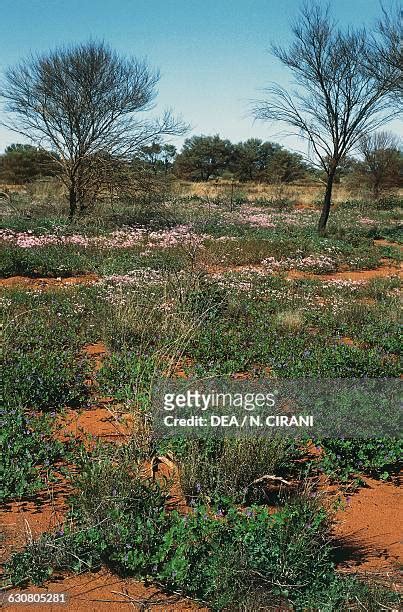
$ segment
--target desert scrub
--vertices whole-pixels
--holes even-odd
[[[238,439],[226,438],[222,439],[204,438],[195,440],[173,440],[166,443],[177,462],[182,491],[192,504],[206,499],[213,500],[227,499],[234,503],[250,503],[254,501],[268,501],[266,481],[254,482],[263,476],[270,475],[288,477],[298,472],[296,460],[302,458],[303,452],[297,442],[282,438],[264,439],[266,438]]]
[[[102,454],[83,464],[76,486],[77,493],[72,510],[75,521],[69,522],[58,532],[44,535],[21,552],[15,553],[6,565],[6,578],[15,586],[31,581],[39,585],[57,570],[82,572],[106,564],[121,573],[159,582],[166,587],[207,603],[213,610],[236,609],[243,606],[278,605],[287,601],[297,610],[303,610],[307,603],[328,610],[348,610],[359,588],[351,577],[343,586],[344,579],[335,574],[330,541],[328,517],[316,498],[299,497],[289,501],[274,513],[263,507],[253,505],[241,508],[228,504],[224,510],[218,505],[196,505],[187,515],[166,509],[167,489],[152,480],[140,476],[138,463],[127,456],[122,462]],[[380,594],[372,602],[389,601],[390,595]]]
[[[87,362],[84,358],[77,358],[76,354],[70,351],[47,351],[39,349],[35,352],[27,353],[21,350],[14,350],[5,356],[3,364],[3,381],[4,403],[6,407],[14,407],[18,405],[32,409],[48,410],[53,409],[57,410],[66,406],[72,406],[85,405],[88,395],[88,387],[84,384],[89,372]]]
[[[214,295],[207,296],[207,292],[202,290],[198,276],[190,273],[173,274],[145,269],[135,271],[125,276],[117,275],[106,277],[100,287],[99,294],[105,305],[104,319],[99,322],[103,336],[113,350],[120,351],[135,351],[143,353],[157,352],[161,355],[174,351],[174,347],[184,349],[187,340],[202,319],[215,308]]]
[[[48,483],[56,480],[59,461],[68,459],[72,450],[71,444],[64,444],[54,438],[53,415],[40,417],[25,411],[19,406],[2,408],[0,414],[0,452],[1,456],[0,471],[1,488],[0,493],[0,500],[3,502],[10,499],[29,496],[42,488]]]
[[[323,450],[320,460],[314,467],[318,468],[337,481],[342,482],[355,481],[359,484],[363,475],[387,480],[393,475],[398,473],[402,466],[403,441],[398,438],[385,437],[381,438],[359,439],[350,439],[328,438],[316,442]]]

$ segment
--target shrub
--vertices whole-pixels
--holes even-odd
[[[264,499],[268,500],[264,481],[255,485],[254,481],[265,475],[286,476],[296,471],[296,465],[295,460],[301,456],[296,443],[292,440],[281,438],[268,439],[263,438],[234,439],[230,438],[216,439],[207,439],[187,440],[178,447],[175,454],[175,442],[171,443],[172,449],[178,461],[181,486],[185,495],[193,500],[198,499],[208,499],[217,500],[225,498],[230,500],[234,503],[247,503]]]
[[[400,438],[383,438],[357,439],[349,439],[329,438],[317,442],[323,449],[323,455],[320,460],[320,466],[325,473],[338,480],[344,482],[348,481],[354,476],[366,475],[380,478],[386,481],[393,473],[398,473],[401,468],[401,460],[403,449],[403,443]]]
[[[37,351],[28,353],[22,350],[15,350],[8,353],[5,358],[3,368],[3,379],[4,401],[6,406],[18,406],[48,410],[52,408],[56,409],[68,405],[72,406],[84,403],[88,394],[88,389],[85,382],[88,373],[86,360],[77,358],[72,351],[43,350],[39,346]]]
[[[13,408],[2,408],[0,412],[1,425],[0,430],[0,452],[2,459],[0,466],[0,479],[2,484],[0,492],[0,500],[4,501],[16,497],[29,495],[42,488],[45,482],[55,477],[55,463],[67,458],[68,448],[52,436],[53,430],[50,417],[39,417],[25,413],[21,407]]]

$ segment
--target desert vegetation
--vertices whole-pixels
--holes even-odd
[[[326,9],[305,6],[294,29],[294,46],[274,52],[296,74],[299,93],[270,88],[271,98],[254,106],[259,117],[284,120],[303,133],[317,154],[308,159],[264,138],[234,143],[217,135],[189,135],[185,122],[168,111],[159,119],[147,119],[159,74],[144,61],[121,56],[104,43],[91,42],[62,48],[29,60],[8,70],[2,94],[14,130],[35,143],[10,145],[0,157],[1,243],[1,305],[3,316],[3,407],[0,415],[3,593],[69,592],[69,582],[107,572],[119,586],[101,601],[144,609],[265,610],[395,610],[399,607],[397,525],[382,525],[397,509],[381,502],[396,495],[402,448],[400,434],[371,436],[274,436],[157,435],[155,397],[161,381],[201,384],[208,379],[269,386],[280,380],[396,380],[401,376],[401,157],[398,138],[380,128],[393,113],[389,104],[398,97],[394,14],[384,13],[374,33],[337,30]],[[180,149],[167,140],[172,135],[188,135]]]

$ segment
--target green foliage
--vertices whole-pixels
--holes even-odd
[[[86,361],[82,359],[77,359],[76,355],[70,351],[46,351],[39,348],[36,352],[28,353],[21,350],[16,350],[6,355],[3,366],[4,401],[6,406],[20,405],[24,407],[42,409],[59,409],[67,405],[71,406],[84,404],[89,393],[84,381],[88,373]]]
[[[193,136],[185,141],[181,153],[176,157],[174,169],[177,175],[184,178],[189,178],[206,181],[212,176],[217,176],[228,166],[231,158],[232,150],[232,145],[229,140],[222,140],[218,135],[212,136],[202,136]]]
[[[25,411],[19,406],[12,407],[8,406],[1,409],[0,418],[0,453],[1,457],[0,472],[1,487],[0,492],[0,500],[3,502],[8,499],[30,495],[42,488],[46,482],[52,481],[55,477],[56,472],[55,464],[68,456],[67,446],[55,440],[51,417],[39,417]]]
[[[346,482],[355,477],[360,480],[359,475],[366,475],[386,480],[401,469],[401,461],[403,449],[402,439],[394,438],[346,439],[330,438],[317,441],[324,451],[320,461],[319,467],[327,474],[339,481]]]
[[[115,353],[106,359],[97,377],[101,391],[109,395],[113,395],[117,399],[128,401],[136,401],[139,406],[146,407],[149,403],[149,399],[151,391],[151,387],[156,369],[156,365],[155,361],[152,357],[140,356],[130,353]]]
[[[96,568],[103,562],[121,573],[157,580],[168,588],[208,603],[213,610],[230,609],[255,602],[277,604],[287,601],[297,610],[302,610],[308,601],[329,610],[347,609],[358,589],[350,578],[345,592],[337,582],[345,580],[335,574],[326,513],[315,498],[302,497],[291,500],[273,514],[268,508],[251,505],[242,509],[230,504],[209,506],[197,505],[191,512],[184,514],[166,510],[167,491],[153,481],[139,477],[135,462],[120,457],[119,465],[110,457],[104,457],[96,455],[93,462],[85,460],[77,484],[78,490],[73,512],[74,520],[57,533],[44,535],[21,552],[15,553],[6,566],[6,575],[14,586],[30,581],[42,583],[56,570],[80,571]],[[384,594],[378,598],[384,602],[391,597]]]
[[[33,277],[47,277],[51,278],[77,276],[89,273],[95,273],[107,275],[118,273],[124,274],[134,269],[144,268],[161,269],[176,271],[186,268],[189,263],[189,258],[185,250],[178,247],[163,251],[156,250],[145,256],[141,255],[139,248],[113,250],[78,248],[67,245],[32,248],[23,248],[7,245],[2,248],[0,263],[2,276],[7,277],[18,275]]]
[[[252,138],[234,145],[230,141],[221,139],[218,135],[212,136],[201,136],[194,136],[186,140],[180,153],[176,158],[174,165],[175,172],[178,177],[193,180],[207,181],[212,178],[232,176],[241,181],[263,181],[273,183],[287,183],[304,177],[308,167],[304,164],[301,156],[286,150],[276,143],[264,142],[259,139]]]
[[[22,184],[44,177],[48,177],[54,175],[57,167],[53,157],[47,152],[43,150],[27,144],[13,144],[5,148],[4,154],[0,156],[0,182],[12,184]]]
[[[74,248],[69,247],[51,246],[36,248],[22,248],[15,246],[3,246],[1,256],[1,276],[8,277],[16,275],[21,275],[33,277],[65,277],[78,275],[94,270],[86,255]]]
[[[397,195],[388,195],[382,197],[378,199],[376,203],[376,207],[380,210],[389,210],[395,208],[402,208],[402,197]]]

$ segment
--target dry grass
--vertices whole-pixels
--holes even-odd
[[[242,183],[238,182],[234,184],[234,191],[242,192],[248,200],[254,200],[260,198],[269,200],[278,197],[280,186],[284,196],[295,201],[299,204],[307,205],[322,197],[324,190],[324,185],[317,183],[297,183],[278,185],[258,183]],[[184,195],[196,195],[200,197],[208,197],[213,198],[219,196],[225,196],[229,195],[231,188],[231,182],[222,180],[206,182],[178,182],[175,187],[176,191]],[[334,189],[334,201],[342,201],[348,199],[351,195],[346,187],[342,185],[336,185]]]
[[[206,199],[220,197],[228,199],[232,190],[235,197],[240,194],[250,202],[260,199],[269,201],[274,200],[287,199],[294,202],[298,206],[311,206],[322,200],[325,188],[324,183],[303,181],[296,183],[270,184],[254,182],[233,182],[233,188],[231,180],[218,179],[205,182],[175,181],[172,185],[172,192],[178,196],[196,196]],[[0,191],[12,194],[20,193],[39,201],[52,198],[56,201],[64,200],[64,189],[57,180],[51,179],[23,185],[0,184]],[[370,199],[370,194],[364,188],[356,187],[352,189],[347,183],[335,185],[333,189],[333,201],[337,203],[352,199]],[[403,188],[392,190],[399,196],[403,196]]]
[[[284,198],[295,201],[296,205],[309,206],[322,199],[324,193],[325,185],[318,182],[313,183],[305,182],[285,184],[270,184],[251,182],[246,183],[234,182],[234,194],[241,193],[250,201],[258,199],[272,200]],[[231,190],[231,181],[220,179],[207,182],[194,182],[178,181],[175,185],[174,189],[178,195],[194,195],[205,198],[214,198],[218,196],[225,197],[229,197]],[[366,190],[355,187],[353,191],[347,184],[335,184],[333,191],[333,201],[337,203],[345,201],[349,199],[367,199],[370,195]],[[399,195],[403,195],[403,189],[395,190]]]
[[[305,318],[303,312],[300,310],[288,310],[277,313],[275,320],[276,324],[278,328],[296,332],[302,329],[305,323]]]

